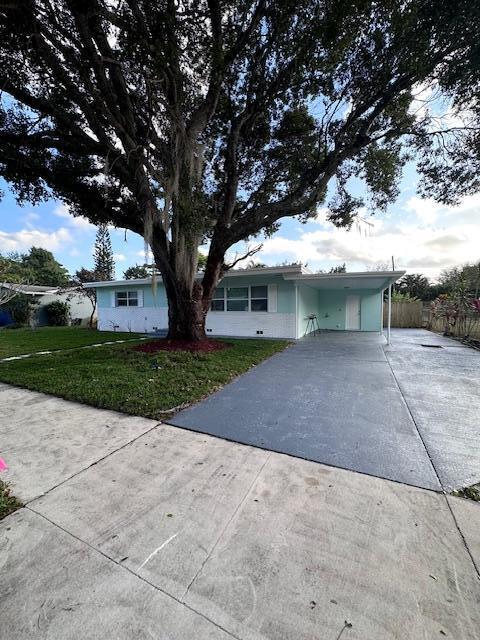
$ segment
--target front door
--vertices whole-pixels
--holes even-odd
[[[348,295],[346,301],[346,330],[360,330],[360,295]]]

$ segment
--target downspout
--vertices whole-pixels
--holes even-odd
[[[387,335],[387,344],[390,345],[391,341],[391,335],[390,337],[391,329],[391,315],[392,289],[392,285],[390,282],[388,289],[388,314]]]
[[[295,284],[295,339],[298,339],[299,335],[298,334],[298,284]]]
[[[383,289],[381,292],[381,334],[384,335],[384,296],[386,289]]]

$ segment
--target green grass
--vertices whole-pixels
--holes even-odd
[[[452,495],[468,499],[475,501],[480,502],[480,484],[477,484],[452,492]]]
[[[95,406],[156,419],[165,419],[170,409],[194,402],[206,396],[252,366],[286,347],[289,342],[262,340],[232,340],[227,341],[233,347],[212,353],[164,352],[149,354],[133,351],[130,345],[117,345],[38,356],[23,360],[0,363],[0,381],[55,395]],[[155,359],[160,367],[157,371],[151,365]]]
[[[115,332],[104,332],[76,327],[43,327],[36,329],[25,328],[13,329],[0,329],[0,358],[21,355],[39,351],[75,348],[117,339],[134,338],[139,334]]]
[[[1,480],[0,481],[0,520],[4,518],[11,513],[16,510],[22,507],[22,503],[10,494],[10,488],[8,484]]]

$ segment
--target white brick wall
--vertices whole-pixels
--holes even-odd
[[[261,334],[265,337],[288,338],[295,338],[295,314],[258,312],[210,312],[207,317],[206,327],[208,335],[256,337]],[[98,309],[98,330],[111,331],[115,328],[119,331],[146,332],[152,332],[155,327],[165,330],[168,326],[168,308],[132,307],[111,307]],[[264,332],[258,335],[257,331]]]
[[[295,338],[295,314],[260,312],[223,312],[210,312],[207,317],[206,328],[208,334],[215,335],[255,337],[258,335],[262,335],[266,337],[287,338]],[[257,334],[257,331],[262,331],[262,334]]]
[[[104,308],[98,308],[98,329],[104,331],[113,331],[116,324],[116,330],[121,331],[144,332],[153,332],[154,328],[163,329],[168,326],[168,312],[167,308],[128,307],[114,307]]]

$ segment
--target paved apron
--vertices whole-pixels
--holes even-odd
[[[480,353],[423,330],[397,330],[392,332],[392,346],[387,348],[383,336],[366,333],[331,332],[302,340],[254,368],[202,402],[170,419],[172,425],[287,454],[429,489],[440,490],[437,474],[446,489],[480,480],[480,430],[477,419],[480,384]]]

